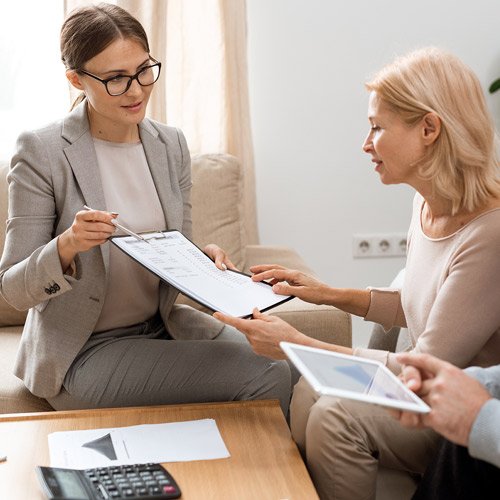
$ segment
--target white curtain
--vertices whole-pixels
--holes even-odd
[[[181,128],[185,134],[192,154],[205,153],[228,153],[238,157],[244,170],[244,191],[245,223],[248,244],[258,243],[258,237],[255,195],[255,175],[250,121],[247,77],[246,30],[246,0],[116,0],[108,3],[120,5],[141,21],[149,37],[152,56],[162,62],[162,78],[157,82],[149,108],[149,116],[159,121]],[[83,0],[65,0],[65,11],[69,12],[77,6],[94,3],[99,3]]]

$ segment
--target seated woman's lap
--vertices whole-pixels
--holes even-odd
[[[308,468],[321,498],[370,498],[374,491],[378,465],[421,474],[431,457],[438,443],[438,437],[432,430],[415,430],[403,428],[384,408],[369,404],[348,400],[340,400],[333,397],[317,395],[303,377],[295,387],[291,405],[291,428],[293,436],[307,460]]]
[[[290,369],[285,361],[276,361],[256,355],[242,334],[230,327],[225,327],[215,340],[172,340],[161,325],[148,331],[135,332],[125,329],[119,331],[115,336],[110,332],[91,340],[72,364],[65,378],[63,388],[57,396],[48,400],[56,410],[108,407],[134,406],[256,399],[278,399],[285,414],[288,409],[291,388]]]

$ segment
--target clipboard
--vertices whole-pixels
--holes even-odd
[[[142,240],[129,236],[113,236],[109,238],[112,243],[138,263],[184,295],[213,311],[217,311],[229,315],[242,318],[251,318],[254,307],[264,312],[290,300],[295,297],[274,294],[271,285],[265,282],[253,282],[250,275],[238,271],[218,269],[213,261],[196,245],[178,230],[166,230],[140,233]]]

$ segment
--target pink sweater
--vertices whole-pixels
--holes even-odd
[[[430,238],[423,233],[420,218],[424,200],[418,193],[414,198],[413,214],[408,236],[408,251],[404,282],[402,290],[371,288],[371,303],[365,319],[382,324],[386,331],[395,326],[407,326],[412,349],[416,352],[429,353],[461,367],[473,365],[488,366],[500,363],[500,208],[483,213],[450,236],[436,239]],[[370,349],[356,348],[353,354],[378,360],[387,365],[393,372],[398,373],[400,368],[393,353]]]

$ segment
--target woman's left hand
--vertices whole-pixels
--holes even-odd
[[[253,319],[243,319],[223,314],[219,312],[213,313],[215,318],[229,325],[234,327],[245,334],[255,353],[274,359],[285,359],[286,356],[279,346],[279,341],[285,341],[295,343],[302,343],[301,340],[305,336],[283,320],[275,316],[271,316],[260,313],[257,308],[253,310]]]
[[[204,253],[208,255],[214,262],[217,268],[221,270],[231,269],[236,271],[238,270],[232,262],[227,255],[225,251],[215,244],[208,244],[204,249]]]

